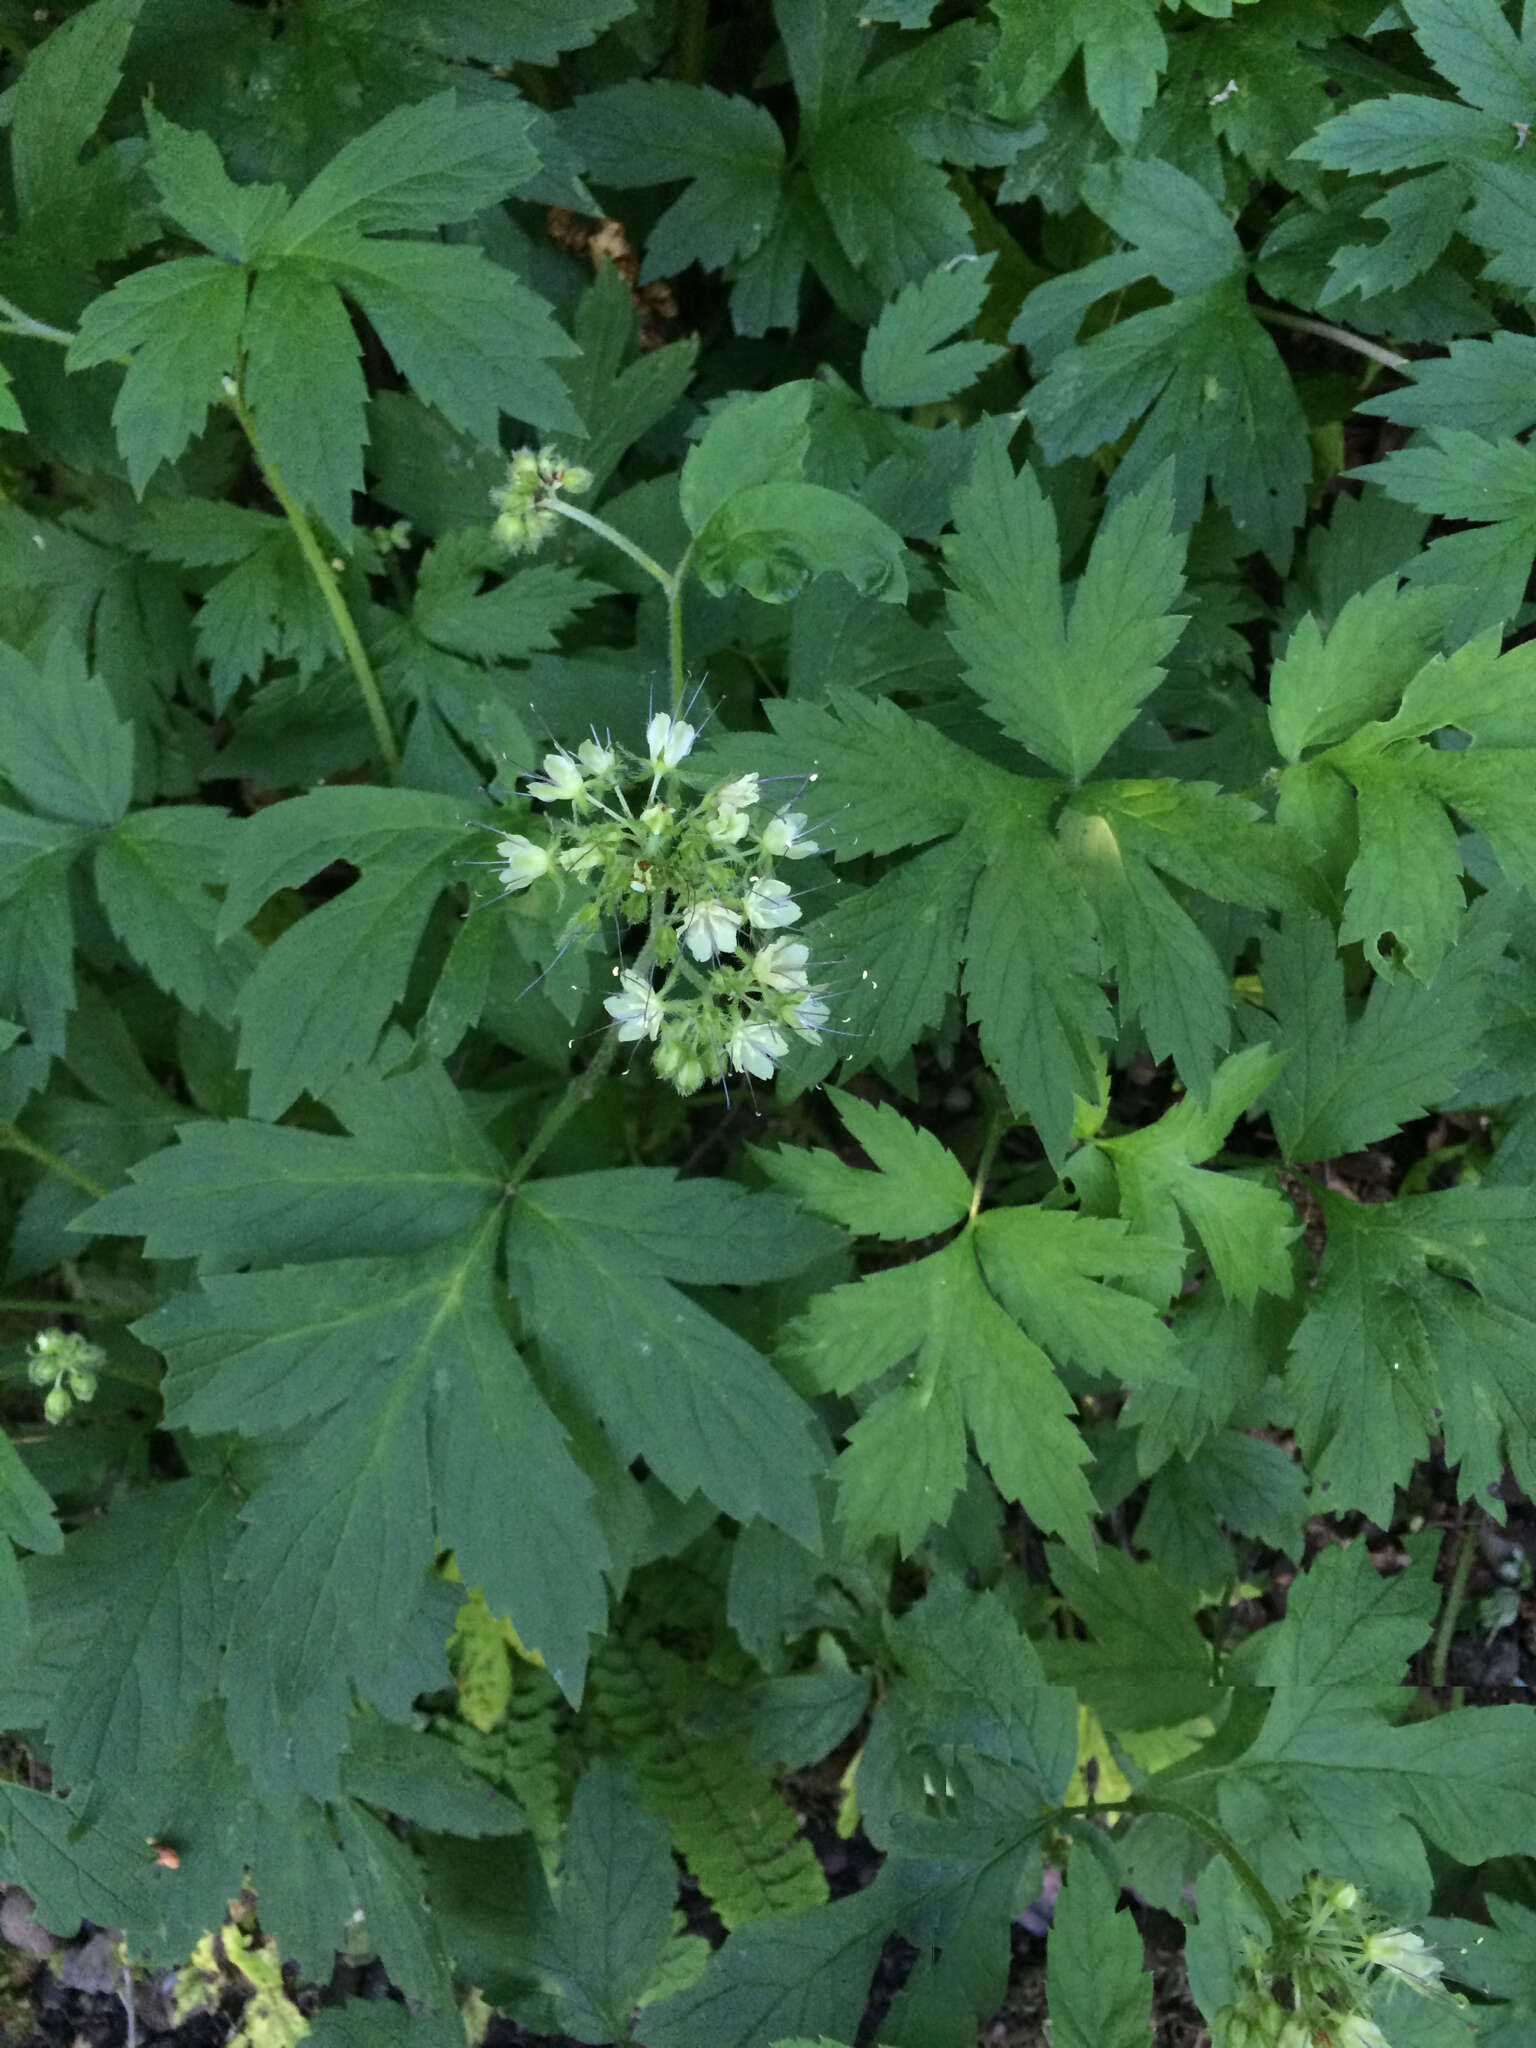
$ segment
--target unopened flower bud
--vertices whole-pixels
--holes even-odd
[[[67,1418],[71,1411],[73,1403],[71,1395],[61,1383],[52,1387],[46,1397],[44,1404],[44,1413],[48,1423],[57,1425]]]
[[[706,1078],[704,1068],[695,1051],[678,1036],[663,1040],[653,1056],[653,1066],[662,1079],[670,1080],[680,1095],[690,1095],[702,1087]]]

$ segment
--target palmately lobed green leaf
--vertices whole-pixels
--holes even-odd
[[[1181,632],[1183,621],[1166,615],[1182,589],[1183,545],[1170,534],[1171,504],[1166,477],[1105,519],[1067,617],[1063,617],[1056,519],[1029,466],[1014,474],[1000,435],[981,449],[970,481],[956,495],[956,534],[946,545],[946,558],[957,586],[949,601],[953,640],[967,666],[967,678],[1006,731],[1069,780],[1082,781],[1164,675],[1163,661]]]
[[[878,1169],[872,1174],[851,1166],[830,1152],[783,1149],[755,1155],[771,1177],[808,1207],[861,1234],[897,1240],[922,1238],[955,1225],[966,1215],[971,1199],[971,1185],[959,1163],[928,1130],[910,1124],[888,1105],[867,1103],[838,1089],[826,1090],[848,1131]]]

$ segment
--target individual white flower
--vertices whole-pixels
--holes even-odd
[[[808,947],[797,941],[781,938],[772,941],[755,954],[752,961],[752,974],[763,988],[783,992],[793,992],[808,989],[808,982],[805,970],[809,956]]]
[[[604,1006],[618,1027],[617,1036],[621,1042],[637,1041],[643,1037],[657,1039],[666,1014],[660,998],[644,978],[631,972],[621,974],[621,994],[605,999]]]
[[[706,829],[710,838],[720,844],[737,845],[746,835],[750,827],[750,819],[746,811],[723,805],[718,807],[708,821]]]
[[[802,836],[807,822],[806,814],[785,811],[776,815],[763,830],[761,841],[763,851],[773,856],[798,860],[813,855],[820,850],[817,842]]]
[[[649,720],[646,730],[648,764],[654,776],[676,767],[691,751],[696,736],[694,728],[685,721],[673,719],[668,713],[657,713]]]
[[[528,781],[528,794],[539,802],[577,801],[585,795],[585,779],[576,762],[561,751],[545,755],[543,762],[544,777]]]
[[[1392,2048],[1390,2044],[1372,2019],[1360,2014],[1349,2014],[1340,2019],[1329,2018],[1328,2029],[1335,2048]]]
[[[719,809],[752,809],[760,801],[760,781],[757,772],[750,771],[727,782],[714,792],[712,800]]]
[[[678,931],[681,942],[694,959],[700,962],[708,962],[723,952],[733,950],[737,942],[741,921],[738,915],[716,899],[706,899],[689,906]]]
[[[510,834],[497,841],[497,853],[503,863],[499,876],[507,891],[517,891],[528,887],[550,871],[552,864],[550,851],[520,834]]]
[[[744,907],[748,921],[756,928],[771,929],[784,927],[798,921],[801,915],[800,907],[793,901],[789,884],[779,881],[756,878],[750,884],[744,900]]]
[[[1393,1928],[1367,1935],[1360,1948],[1365,1963],[1389,1970],[1401,1977],[1411,1980],[1415,1988],[1428,1989],[1435,1985],[1443,1969],[1443,1963],[1418,1934],[1402,1928]]]
[[[587,774],[600,778],[608,776],[615,767],[616,755],[613,748],[594,739],[580,742],[576,753]]]
[[[776,1063],[788,1052],[788,1042],[781,1031],[765,1020],[757,1019],[738,1024],[729,1041],[728,1051],[731,1064],[735,1069],[765,1081],[772,1078]]]
[[[789,1022],[795,1031],[814,1043],[819,1043],[822,1028],[826,1025],[829,1013],[826,1001],[817,995],[808,995],[796,1005],[789,1018]]]
[[[1274,2037],[1273,2048],[1315,2048],[1316,2035],[1312,2023],[1298,2015],[1293,2015],[1286,2020],[1279,2033]]]

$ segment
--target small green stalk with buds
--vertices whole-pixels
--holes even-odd
[[[100,1347],[80,1335],[52,1327],[35,1335],[29,1348],[28,1377],[33,1387],[48,1389],[43,1404],[47,1422],[56,1426],[68,1417],[76,1403],[90,1402],[97,1388],[99,1369],[106,1357]]]

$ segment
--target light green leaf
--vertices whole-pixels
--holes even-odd
[[[54,643],[41,672],[12,648],[0,646],[0,774],[36,810],[81,826],[115,825],[127,808],[132,786],[133,730],[119,718],[110,693],[98,677],[88,675],[76,651],[62,637]]]
[[[945,343],[960,328],[969,327],[982,307],[993,259],[989,256],[934,271],[928,278],[904,288],[884,310],[867,337],[861,363],[861,380],[870,403],[890,410],[939,402],[967,388],[1004,350],[986,341],[968,340]]]
[[[140,493],[162,461],[174,461],[203,426],[209,405],[220,399],[224,377],[235,370],[246,304],[247,282],[245,270],[212,257],[186,257],[132,272],[86,308],[64,362],[73,371],[132,355],[113,409],[113,421],[134,490]]]
[[[336,288],[323,275],[292,261],[259,270],[250,296],[243,338],[245,356],[244,389],[264,455],[301,503],[313,508],[329,531],[344,543],[351,539],[353,493],[364,489],[362,457],[367,393],[354,328]]]
[[[469,1229],[499,1198],[502,1164],[469,1121],[440,1068],[423,1067],[379,1085],[352,1137],[336,1137],[298,1128],[232,1120],[181,1125],[176,1147],[152,1154],[132,1168],[129,1184],[85,1212],[79,1227],[96,1234],[144,1236],[147,1255],[159,1259],[200,1257],[216,1268],[416,1252]]]
[[[122,943],[158,984],[191,1009],[226,1025],[230,1020],[248,942],[219,945],[214,937],[220,903],[212,892],[224,883],[234,826],[225,814],[213,808],[169,807],[135,812],[124,818],[98,844],[93,865],[96,886],[103,910]]]
[[[364,133],[347,142],[298,197],[284,219],[266,237],[262,258],[301,252],[328,258],[340,237],[350,232],[428,231],[445,222],[463,220],[500,201],[535,170],[538,158],[527,140],[530,112],[501,98],[463,105],[450,91],[413,105],[398,106]]]
[[[835,1088],[826,1091],[847,1129],[878,1170],[872,1173],[847,1165],[831,1151],[782,1149],[754,1154],[773,1179],[818,1214],[828,1216],[858,1234],[893,1240],[922,1238],[954,1226],[966,1215],[971,1199],[971,1185],[959,1163],[929,1130],[911,1124],[890,1105],[866,1103]]]
[[[795,597],[815,576],[837,570],[859,593],[891,603],[903,603],[907,593],[902,541],[883,521],[856,501],[819,485],[784,481],[737,490],[719,506],[697,534],[691,563],[706,588],[718,596],[735,584],[764,602],[783,603]]]
[[[629,2032],[631,2014],[659,1966],[671,1932],[671,1903],[675,1876],[665,1823],[642,1810],[631,1771],[602,1761],[589,1768],[577,1786],[561,1853],[560,1876],[550,1916],[535,1938],[532,1960],[558,1998],[563,2029],[577,2040],[608,2044]]]
[[[146,165],[164,213],[212,254],[235,264],[249,261],[262,236],[287,209],[289,196],[282,186],[271,184],[237,184],[229,177],[216,143],[209,134],[178,127],[150,103],[146,103],[145,120],[151,146]]]
[[[966,678],[1007,733],[1068,779],[1082,781],[1165,675],[1163,663],[1185,622],[1167,613],[1181,592],[1184,543],[1170,535],[1171,501],[1166,476],[1119,506],[1104,522],[1068,614],[1064,615],[1055,514],[1028,465],[1015,476],[1001,436],[984,440],[971,479],[955,496],[956,531],[944,548],[956,587],[949,598],[951,637],[966,666]]]
[[[1151,1301],[1105,1283],[1122,1279],[1155,1293],[1169,1269],[1183,1258],[1178,1242],[1142,1241],[1121,1221],[1029,1206],[1012,1206],[988,1211],[976,1220],[975,1238],[982,1271],[1000,1301],[1061,1366],[1075,1365],[1115,1382],[1178,1381],[1186,1376],[1174,1336]]]
[[[768,484],[799,481],[810,442],[809,414],[816,387],[802,380],[780,385],[770,392],[738,397],[712,416],[704,433],[685,458],[679,485],[679,505],[690,533],[700,534],[715,514],[736,492]]]
[[[96,132],[120,79],[123,61],[143,0],[96,0],[53,28],[32,50],[16,84],[9,122],[11,170],[22,221],[38,223],[74,196],[81,150]]]
[[[594,1217],[582,1176],[523,1187],[508,1222],[507,1255],[515,1289],[546,1358],[575,1395],[599,1417],[626,1461],[642,1455],[664,1483],[683,1499],[699,1490],[742,1522],[759,1515],[814,1545],[819,1524],[811,1483],[822,1462],[810,1414],[757,1351],[658,1275],[643,1241]],[[771,1464],[761,1454],[768,1441],[777,1447]]]
[[[1423,593],[1404,588],[1393,575],[1348,598],[1326,635],[1310,612],[1298,622],[1270,675],[1269,718],[1276,745],[1286,761],[1297,762],[1305,748],[1339,742],[1368,720],[1382,715],[1395,703],[1430,651],[1437,627],[1436,608]]]
[[[1292,1287],[1289,1247],[1298,1232],[1290,1207],[1277,1188],[1201,1167],[1218,1150],[1239,1114],[1273,1086],[1283,1060],[1263,1044],[1231,1056],[1215,1073],[1206,1109],[1188,1097],[1144,1130],[1098,1142],[1115,1167],[1124,1212],[1145,1237],[1168,1240],[1177,1235],[1177,1214],[1182,1213],[1201,1239],[1219,1285],[1230,1298],[1251,1304],[1261,1292],[1288,1295]]]
[[[1427,983],[1416,983],[1406,977],[1376,982],[1358,1019],[1347,1021],[1342,974],[1332,932],[1322,919],[1290,919],[1264,944],[1264,1003],[1275,1021],[1275,1043],[1293,1055],[1270,1086],[1269,1107],[1285,1158],[1295,1161],[1330,1158],[1389,1136],[1442,1097],[1474,1062],[1486,1006],[1486,977],[1490,964],[1504,949],[1503,904],[1487,897],[1464,919],[1462,939]]]
[[[473,1838],[520,1833],[529,1825],[523,1811],[484,1777],[461,1764],[449,1744],[406,1725],[392,1723],[371,1712],[354,1714],[349,1724],[342,1782],[348,1794],[429,1829]]]
[[[1119,1911],[1117,1889],[1086,1845],[1077,1844],[1065,1886],[1059,1894],[1047,1947],[1047,1981],[1053,2048],[1145,2048],[1151,2019],[1152,1977],[1143,1967],[1142,1939],[1131,1914]]]
[[[1072,1403],[1043,1353],[988,1291],[969,1238],[960,1236],[938,1253],[817,1298],[792,1335],[791,1350],[820,1383],[845,1391],[910,1361],[905,1377],[877,1398],[849,1433],[849,1446],[839,1459],[840,1517],[854,1543],[893,1533],[909,1553],[920,1544],[932,1522],[943,1520],[964,1479],[966,1428],[999,1488],[1043,1528],[1061,1533],[1074,1548],[1088,1547],[1092,1497],[1079,1469],[1089,1455],[1071,1419]]]
[[[1328,1547],[1294,1580],[1283,1621],[1263,1631],[1255,1641],[1260,1651],[1251,1672],[1256,1683],[1268,1685],[1400,1687],[1409,1659],[1429,1638],[1439,1603],[1433,1570],[1440,1545],[1438,1532],[1408,1537],[1409,1569],[1382,1575],[1362,1544]]]
[[[497,447],[499,415],[503,412],[553,430],[582,428],[552,361],[576,353],[576,345],[556,323],[547,304],[514,275],[469,246],[356,238],[327,251],[326,269],[340,289],[359,304],[416,396],[482,445]]]

